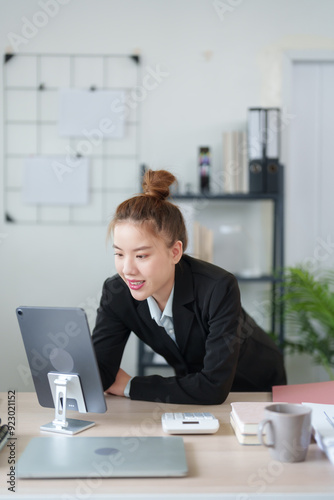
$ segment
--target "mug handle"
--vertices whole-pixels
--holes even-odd
[[[264,440],[264,434],[263,434],[265,427],[267,424],[271,426],[272,428],[272,423],[270,419],[264,419],[259,423],[258,430],[258,436],[259,442],[263,445],[267,447],[273,447],[274,445],[274,443],[269,443]]]

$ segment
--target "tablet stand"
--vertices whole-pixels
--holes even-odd
[[[81,413],[87,413],[87,410],[81,387],[79,375],[75,374],[64,374],[53,372],[49,372],[48,377],[55,408],[55,417],[53,421],[40,427],[41,430],[50,432],[54,432],[73,435],[89,428],[95,425],[95,422],[66,418],[66,413],[67,405],[70,399],[73,400],[73,408]]]

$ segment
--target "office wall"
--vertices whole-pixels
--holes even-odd
[[[197,185],[196,168],[197,146],[207,144],[212,148],[214,170],[219,170],[222,160],[222,132],[232,128],[244,128],[248,106],[280,106],[282,102],[282,80],[281,53],[289,49],[334,49],[332,22],[334,15],[334,3],[330,0],[224,0],[10,0],[0,0],[0,46],[4,53],[16,39],[16,51],[28,53],[140,53],[142,57],[142,79],[149,72],[155,72],[157,84],[141,103],[141,126],[140,149],[141,160],[154,168],[168,168],[177,174],[182,189],[189,182],[194,189]],[[32,387],[29,377],[23,374],[27,364],[14,312],[17,305],[79,305],[85,308],[92,326],[103,280],[114,272],[112,252],[105,246],[105,227],[45,226],[4,224],[1,207],[0,220],[0,277],[1,309],[0,390],[11,388],[29,391]],[[134,374],[136,360],[135,339],[126,350],[123,367]],[[30,31],[26,26],[37,21],[39,11],[48,12],[46,23]],[[294,238],[297,234],[286,234],[287,239]]]

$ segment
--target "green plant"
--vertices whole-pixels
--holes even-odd
[[[298,352],[310,354],[316,363],[321,364],[327,372],[330,379],[334,381],[334,274],[333,270],[312,271],[302,266],[284,268],[283,277],[283,294],[282,298],[286,323],[286,337],[283,346],[287,352]]]

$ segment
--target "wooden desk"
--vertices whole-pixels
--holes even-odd
[[[271,401],[271,395],[260,393],[231,393],[224,405],[211,406],[167,405],[159,403],[142,402],[110,396],[107,397],[108,412],[104,414],[93,414],[81,415],[81,418],[95,421],[97,425],[78,436],[136,436],[140,437],[164,435],[160,420],[161,414],[166,411],[210,411],[218,417],[221,425],[219,431],[213,435],[185,435],[184,440],[189,470],[189,476],[181,478],[102,479],[30,480],[16,480],[15,493],[9,492],[7,482],[9,449],[5,447],[0,454],[0,498],[58,498],[69,499],[114,498],[121,499],[123,495],[128,499],[143,495],[142,499],[171,498],[178,493],[182,499],[191,498],[249,500],[254,497],[259,498],[289,498],[292,493],[294,498],[333,498],[334,486],[334,468],[315,443],[311,445],[305,462],[292,464],[277,462],[271,459],[268,450],[261,446],[243,446],[239,444],[229,423],[230,402],[235,401]],[[15,395],[15,423],[16,427],[15,456],[16,461],[32,437],[40,435],[51,435],[39,431],[39,426],[52,420],[54,415],[54,410],[40,407],[34,393],[20,393]],[[6,393],[0,393],[0,413],[4,424],[7,420],[8,401]],[[80,414],[76,414],[74,418],[80,418]]]

